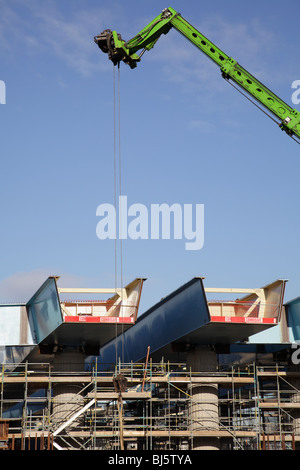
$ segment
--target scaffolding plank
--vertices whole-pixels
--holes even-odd
[[[294,402],[284,402],[286,403],[278,402],[259,402],[259,408],[270,409],[279,409],[277,408],[286,409],[300,409],[300,403]]]
[[[80,375],[50,376],[52,377],[42,376],[13,376],[4,374],[1,378],[1,382],[6,383],[19,383],[48,384],[49,382],[54,383],[90,383],[95,382],[98,384],[102,384],[113,383],[113,376],[109,376],[93,378],[92,376]],[[198,377],[192,376],[173,377],[168,375],[163,376],[152,376],[146,379],[146,382],[157,383],[220,383],[224,384],[239,383],[254,383],[254,377],[228,376],[218,376],[220,375]],[[137,384],[142,383],[144,377],[138,377],[134,378],[129,376],[126,378],[129,384]]]
[[[135,392],[130,391],[122,393],[122,399],[124,400],[135,399],[133,400],[143,399],[147,399],[151,398],[151,393],[149,392]],[[119,394],[115,392],[100,392],[94,393],[92,392],[87,395],[89,399],[90,398],[96,398],[100,400],[115,400],[119,398]]]
[[[233,433],[228,431],[224,430],[203,430],[199,431],[177,430],[156,430],[146,431],[142,430],[140,431],[134,430],[132,431],[126,430],[123,431],[124,438],[129,437],[150,437],[148,436],[157,437],[190,437],[231,437],[234,433],[234,436],[238,438],[249,437],[256,437],[257,433],[253,431],[237,431]],[[97,431],[93,433],[93,437],[118,437],[118,432],[114,431]],[[70,434],[79,437],[80,433],[75,434],[71,432]]]

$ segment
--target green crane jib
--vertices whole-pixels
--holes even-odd
[[[162,13],[151,22],[133,38],[128,41],[123,40],[120,34],[115,31],[107,29],[103,31],[100,35],[95,36],[94,41],[103,52],[107,53],[110,60],[116,65],[123,61],[132,68],[136,67],[144,52],[152,48],[162,34],[167,34],[172,27],[181,33],[219,66],[223,77],[227,80],[231,80],[267,109],[271,113],[276,116],[279,127],[300,144],[300,112],[292,108],[277,96],[233,59],[227,55],[207,38],[184,19],[181,15],[172,8],[165,8]],[[141,50],[140,55],[136,53]]]

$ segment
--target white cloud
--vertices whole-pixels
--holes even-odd
[[[0,281],[0,303],[27,303],[43,283],[51,276],[57,276],[58,278],[57,283],[58,287],[63,287],[67,288],[74,287],[78,288],[91,287],[96,287],[113,288],[115,285],[115,274],[112,272],[102,272],[95,276],[80,276],[71,274],[67,272],[63,272],[59,269],[55,269],[48,267],[50,268],[40,268],[29,271],[17,272],[1,280]],[[61,298],[67,297],[71,294],[61,294]],[[124,280],[124,285],[134,279]]]
[[[62,8],[58,8],[59,3],[44,1],[29,0],[25,3],[18,0],[12,0],[8,3],[1,2],[0,32],[1,48],[12,55],[21,49],[24,56],[55,56],[60,59],[68,66],[85,76],[89,76],[96,70],[103,70],[109,67],[108,60],[100,60],[100,51],[98,56],[96,46],[93,41],[93,37],[107,27],[112,21],[113,13],[110,7],[94,7],[87,10],[81,9],[74,9],[70,14],[66,14]]]
[[[234,58],[253,75],[262,81],[272,73],[266,69],[266,53],[268,49],[272,57],[272,47],[275,55],[275,42],[272,32],[267,30],[257,19],[252,19],[247,23],[233,24],[215,16],[204,21],[199,25],[194,24],[195,27],[226,54]],[[180,34],[172,30],[166,36],[162,36],[154,48],[147,55],[147,60],[163,63],[163,74],[168,81],[181,83],[192,91],[197,87],[221,90],[223,87],[218,68],[214,63]]]
[[[26,272],[18,272],[0,281],[0,299],[2,303],[7,302],[27,302],[30,298],[47,278],[51,275],[48,270],[44,269],[37,269],[32,271]]]
[[[265,66],[266,56],[269,52],[272,56],[272,48],[275,55],[276,42],[277,40],[272,32],[267,29],[266,25],[261,23],[261,21],[255,18],[250,19],[247,23],[228,23],[223,18],[215,17],[205,22],[203,29],[205,28],[205,34],[219,47],[228,55],[231,56],[258,78],[266,73]]]
[[[58,285],[61,284],[66,287],[78,286],[83,284],[85,280],[81,277],[73,275],[67,273],[63,274],[55,272],[50,268],[41,268],[33,270],[21,272],[17,272],[6,278],[0,281],[0,303],[10,302],[11,303],[19,303],[17,302],[26,303],[32,297],[42,284],[46,281],[49,276],[61,276],[58,281]]]
[[[26,50],[27,46],[34,47],[38,46],[38,39],[30,32],[28,27],[28,23],[22,16],[19,11],[16,10],[12,7],[13,1],[9,3],[1,0],[0,5],[1,10],[0,23],[0,30],[1,50],[7,53],[7,50],[11,51],[15,44],[19,44],[19,46]]]
[[[188,123],[188,125],[189,127],[194,130],[194,129],[201,132],[202,133],[211,133],[215,132],[215,125],[210,122],[208,122],[204,120],[193,120]]]
[[[105,62],[103,61],[94,61],[93,56],[97,46],[93,42],[92,31],[97,34],[95,17],[99,17],[99,23],[105,14],[107,18],[107,12],[102,10],[97,11],[81,12],[76,12],[72,17],[67,19],[60,14],[49,15],[49,13],[42,10],[35,10],[35,15],[38,19],[40,23],[40,34],[45,47],[61,59],[68,65],[82,74],[87,76],[91,75],[93,71],[99,69],[100,64]]]

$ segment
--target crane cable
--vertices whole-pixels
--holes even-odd
[[[255,106],[259,109],[268,117],[279,126],[281,124],[268,113],[262,108],[253,100],[246,94],[242,92],[240,88],[236,86],[230,81],[226,77],[226,81],[241,94]],[[300,144],[300,142],[292,135],[288,134],[296,143]]]
[[[117,215],[117,207],[119,207],[119,215],[120,213],[120,209],[117,196],[121,196],[122,192],[121,144],[121,116],[120,110],[121,106],[120,99],[120,65],[118,62],[118,68],[117,87],[116,84],[116,78],[115,65],[113,68],[113,104],[114,110],[113,114],[114,126],[114,138],[113,136],[114,144],[113,143],[114,151],[114,205]],[[119,237],[120,247],[120,277],[121,299],[120,310],[119,314],[122,314],[123,302],[123,258],[122,235]],[[115,287],[116,293],[118,286],[118,260],[117,237],[117,217],[116,219],[116,231],[114,251],[115,283]],[[123,332],[123,321],[122,324],[122,361],[124,357]],[[122,217],[119,217],[119,234],[122,234],[122,227],[121,225]],[[117,338],[118,335],[117,324],[116,322],[115,329],[115,337]],[[116,344],[116,364],[118,359],[117,354],[117,341]],[[117,139],[118,141],[118,153],[117,150]],[[117,152],[118,154],[118,165],[117,162]],[[119,178],[119,186],[117,183]],[[118,121],[117,118],[117,113],[118,115]]]
[[[120,93],[121,95],[120,88],[120,63],[118,63],[118,114],[119,118],[118,123],[118,129],[119,133],[118,137],[119,141],[119,195],[122,196],[122,170],[121,147],[121,104]],[[124,317],[123,294],[123,255],[122,236],[120,238],[120,281],[121,287],[121,308],[120,312]],[[122,321],[121,325],[122,333],[122,362],[124,362],[124,339],[123,335],[124,331],[124,325]],[[122,217],[120,217],[120,229],[122,234],[122,227],[121,225]],[[119,210],[120,212],[120,207]]]

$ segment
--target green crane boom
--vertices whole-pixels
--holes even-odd
[[[300,144],[300,112],[291,107],[281,99],[245,69],[235,60],[226,54],[190,24],[177,12],[172,8],[165,8],[161,14],[152,21],[142,30],[138,34],[128,41],[124,41],[119,33],[108,29],[104,31],[93,39],[103,52],[107,53],[110,60],[116,65],[123,61],[132,68],[136,67],[144,52],[152,48],[162,34],[167,34],[171,28],[174,28],[189,40],[207,56],[220,67],[221,73],[226,80],[230,80],[236,84],[249,95],[262,105],[277,118],[279,127]],[[140,55],[136,53],[141,50]]]

